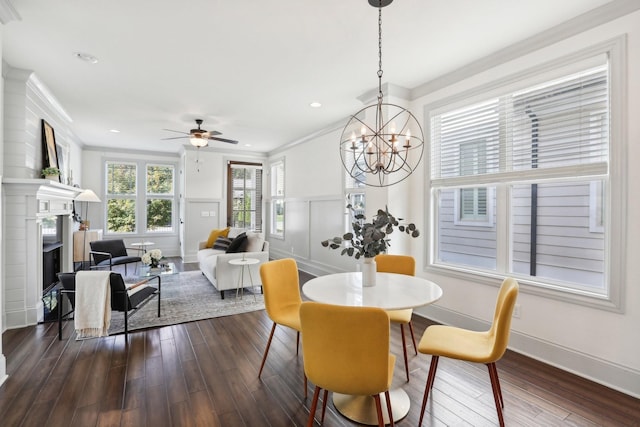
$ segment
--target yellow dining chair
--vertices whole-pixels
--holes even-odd
[[[263,289],[266,312],[273,323],[269,338],[264,353],[258,377],[260,377],[265,364],[275,330],[278,324],[291,328],[297,332],[296,353],[298,355],[301,328],[299,311],[302,301],[300,292],[298,270],[295,259],[288,258],[264,263],[260,266],[260,272]],[[305,399],[307,395],[306,378],[305,379]]]
[[[419,426],[421,426],[430,389],[433,387],[438,361],[440,356],[477,363],[483,363],[487,365],[490,378],[500,426],[504,426],[503,413],[504,403],[501,391],[496,364],[506,351],[509,340],[511,320],[519,289],[518,282],[512,278],[507,278],[503,281],[498,295],[492,324],[489,330],[481,332],[468,330],[450,326],[438,325],[429,326],[425,331],[419,343],[418,350],[422,353],[432,355],[430,367],[424,394],[419,422]]]
[[[384,426],[380,393],[385,393],[388,414],[392,427],[393,421],[389,392],[393,377],[395,356],[389,353],[389,317],[384,310],[373,307],[356,307],[340,306],[310,302],[303,302],[300,309],[300,317],[302,328],[302,341],[305,375],[315,386],[314,393],[307,426],[313,426],[320,389],[324,389],[322,417],[323,422],[329,390],[342,394],[372,396],[376,404],[378,426]]]
[[[377,272],[384,272],[402,274],[415,276],[415,259],[411,256],[397,255],[379,254],[375,258]],[[408,324],[414,349],[416,356],[418,353],[413,327],[411,320],[414,309],[406,309],[402,310],[387,310],[391,323],[395,323],[400,325],[402,340],[403,352],[407,382],[409,380],[409,372],[404,325]]]

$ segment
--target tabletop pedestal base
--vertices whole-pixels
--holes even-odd
[[[347,418],[362,424],[369,425],[378,425],[375,402],[374,397],[368,396],[358,396],[333,393],[333,401],[334,405],[339,412]],[[408,414],[410,407],[410,399],[406,392],[399,388],[390,390],[390,397],[394,422],[396,422],[403,418]],[[384,420],[385,424],[389,424],[388,413],[384,392],[380,396]]]

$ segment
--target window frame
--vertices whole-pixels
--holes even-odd
[[[490,81],[424,106],[424,122],[427,135],[431,135],[431,116],[433,112],[454,106],[471,105],[501,94],[548,81],[567,75],[580,69],[596,55],[607,55],[609,66],[609,150],[607,182],[605,187],[606,203],[604,210],[607,219],[606,240],[604,249],[606,282],[608,289],[607,295],[598,295],[574,289],[567,289],[527,277],[518,277],[523,292],[614,312],[624,312],[624,289],[626,282],[626,235],[624,231],[626,227],[627,168],[626,157],[627,147],[625,114],[626,96],[626,36],[621,36],[565,56],[494,81]],[[437,234],[434,228],[439,221],[436,202],[437,192],[431,185],[430,169],[425,167],[425,207],[427,226],[431,238],[426,241],[425,260],[425,271],[461,279],[474,283],[479,282],[498,286],[505,276],[509,274],[510,235],[509,227],[502,227],[498,234],[498,269],[494,272],[464,267],[439,264],[435,262],[437,255]],[[517,182],[496,186],[496,198],[510,200],[509,187]],[[508,220],[510,214],[508,204],[497,205],[498,222]],[[427,153],[427,162],[431,161],[431,153]]]
[[[177,178],[176,173],[178,169],[177,163],[171,161],[151,160],[140,159],[128,160],[117,158],[103,158],[102,162],[104,175],[102,180],[104,188],[105,200],[103,211],[103,227],[105,236],[135,237],[149,235],[156,237],[178,235],[177,221],[178,201],[178,193],[176,189]],[[108,222],[108,199],[132,199],[135,203],[135,217],[136,225],[134,231],[130,232],[115,232],[109,231]],[[130,195],[110,195],[108,192],[107,172],[109,164],[128,164],[135,165],[136,169],[136,190],[134,194]],[[147,200],[149,197],[154,199],[161,198],[170,199],[172,204],[171,225],[171,231],[149,231],[147,228]],[[170,196],[159,197],[162,195],[147,194],[147,166],[170,166],[173,170],[173,194]]]
[[[176,215],[176,205],[175,201],[176,197],[176,166],[171,164],[156,162],[146,162],[145,167],[145,233],[157,235],[175,232],[176,223],[175,219]],[[150,199],[165,200],[169,200],[172,202],[171,211],[171,230],[153,231],[148,229],[148,203]],[[150,193],[148,189],[149,185],[148,178],[147,180],[149,167],[170,167],[172,171],[172,186],[171,184],[172,192],[170,193]]]
[[[270,214],[269,232],[270,236],[276,238],[281,239],[285,239],[286,223],[286,203],[285,199],[286,191],[286,170],[285,159],[281,158],[272,162],[269,167],[270,173],[269,189],[270,203],[269,216]],[[278,204],[281,204],[283,214],[282,229],[281,233],[277,229],[276,222],[277,214],[277,208]],[[282,194],[277,194],[278,182],[277,168],[282,168]]]
[[[256,209],[248,212],[254,212],[254,217],[257,224],[251,224],[249,229],[259,232],[263,232],[264,222],[263,214],[264,184],[264,166],[262,162],[238,161],[232,160],[228,160],[226,173],[227,181],[227,192],[226,196],[227,200],[227,215],[226,226],[233,226],[233,195],[234,188],[233,179],[233,169],[254,169],[260,172],[260,183],[256,182],[255,191],[256,193],[255,208]],[[246,191],[246,187],[242,188]]]

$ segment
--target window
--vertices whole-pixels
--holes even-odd
[[[352,225],[355,221],[355,215],[361,214],[365,215],[365,189],[366,175],[362,173],[354,179],[346,170],[350,170],[354,160],[350,158],[351,164],[344,170],[345,184],[344,190],[347,203],[351,205],[353,209],[345,209],[345,223],[344,227],[345,233],[353,231]],[[359,161],[363,161],[363,159],[359,157]]]
[[[136,210],[137,188],[137,165],[134,163],[123,163],[107,162],[106,167],[106,185],[107,189],[106,193],[107,197],[106,205],[107,209],[107,233],[132,233],[136,232],[137,226],[137,214]]]
[[[147,164],[143,162],[126,162],[106,161],[106,192],[107,198],[106,233],[122,234],[127,233],[161,233],[174,232],[175,180],[175,169],[174,165],[158,164]],[[139,174],[140,169],[147,173]]]
[[[490,277],[512,275],[533,288],[603,300],[612,300],[609,257],[605,255],[611,241],[611,219],[607,217],[610,200],[605,195],[611,187],[610,118],[610,65],[605,54],[582,62],[589,65],[548,81],[517,85],[512,83],[508,92],[498,96],[474,97],[472,101],[460,101],[432,109],[429,115],[431,142],[431,226],[435,237],[431,245],[429,264],[433,267],[460,273],[484,274]]]
[[[229,162],[228,167],[228,225],[234,227],[250,229],[257,231],[262,231],[262,168],[261,164],[255,163]]]
[[[165,165],[147,165],[146,183],[147,229],[148,232],[169,232],[173,231],[173,210],[174,188],[174,167]]]
[[[278,161],[271,165],[271,234],[276,236],[283,237],[284,233],[285,222],[284,217],[285,213],[284,202],[284,161]]]

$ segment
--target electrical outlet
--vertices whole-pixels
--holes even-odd
[[[520,304],[516,304],[514,307],[513,314],[512,316],[515,318],[520,318],[521,316],[521,306]]]

